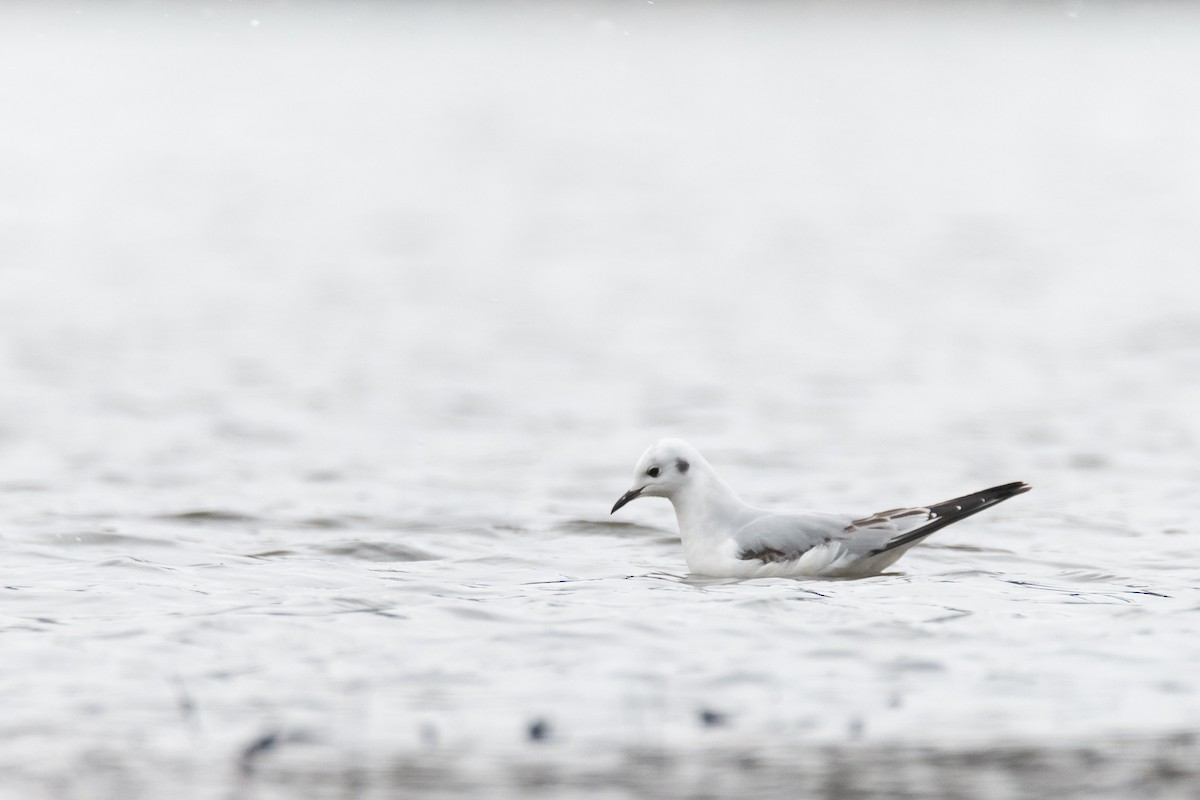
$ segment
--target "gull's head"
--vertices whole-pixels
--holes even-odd
[[[663,497],[673,497],[690,483],[695,474],[692,467],[704,462],[698,452],[684,441],[677,439],[662,439],[647,449],[640,459],[635,469],[633,487],[615,502],[611,514],[635,498],[646,496]]]

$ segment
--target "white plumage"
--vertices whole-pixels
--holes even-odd
[[[861,577],[877,574],[898,560],[906,551],[935,531],[1031,488],[1022,482],[1010,483],[933,505],[894,509],[858,518],[850,515],[809,511],[776,514],[744,503],[697,450],[680,439],[663,439],[648,449],[636,465],[634,487],[615,503],[613,513],[631,500],[645,496],[668,497],[675,509],[687,565],[694,574],[738,578],[773,577]]]

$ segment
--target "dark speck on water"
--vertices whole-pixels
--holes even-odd
[[[530,722],[527,729],[527,734],[530,741],[537,742],[545,741],[551,735],[551,725],[544,719],[539,718]]]
[[[250,743],[243,749],[239,761],[240,769],[247,774],[253,771],[256,759],[263,754],[275,748],[281,740],[279,731],[271,731],[261,735]]]

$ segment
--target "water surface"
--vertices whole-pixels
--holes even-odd
[[[5,6],[0,34],[5,147],[0,152],[0,743],[0,793],[32,798],[178,797],[605,796],[807,795],[833,797],[1189,796],[1196,784],[1200,584],[1195,520],[1200,512],[1200,289],[1194,276],[1200,244],[1200,114],[1190,77],[1200,73],[1199,19],[1180,6],[855,10],[652,5],[395,8],[379,5]],[[1036,490],[941,533],[880,577],[855,581],[712,581],[687,577],[669,505],[646,499],[608,516],[644,446],[668,434],[692,440],[751,503],[860,512],[939,500],[1009,480],[1028,480]]]

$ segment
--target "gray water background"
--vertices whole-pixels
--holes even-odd
[[[0,21],[0,796],[30,798],[218,798],[446,796],[1196,797],[1200,676],[1200,280],[1200,16],[1183,4],[629,4],[4,4]],[[691,439],[751,503],[857,511],[931,502],[1008,480],[1029,480],[1036,490],[939,534],[882,577],[855,581],[705,581],[687,577],[669,505],[647,499],[607,516],[645,445],[665,434]]]

